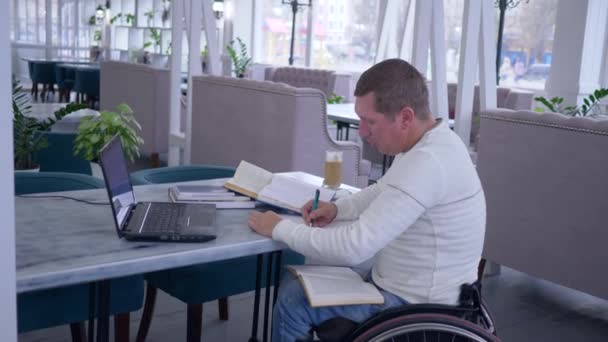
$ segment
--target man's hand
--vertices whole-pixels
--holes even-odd
[[[282,219],[281,217],[272,211],[267,211],[263,213],[261,212],[255,211],[249,216],[248,223],[249,227],[256,232],[260,234],[268,237],[272,237],[272,233],[275,227]]]
[[[314,226],[323,227],[327,225],[333,221],[337,215],[337,209],[336,205],[330,202],[319,201],[317,210],[312,210],[313,204],[313,200],[309,201],[302,207],[301,212],[306,223]]]

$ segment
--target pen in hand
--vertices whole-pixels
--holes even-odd
[[[316,210],[318,207],[319,197],[320,193],[319,189],[316,189],[313,202],[312,211]],[[313,222],[312,217],[309,226],[313,227]]]

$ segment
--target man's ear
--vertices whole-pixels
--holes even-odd
[[[402,128],[406,128],[410,126],[415,118],[415,114],[412,108],[407,106],[405,106],[399,111],[395,117],[399,122],[399,123]]]

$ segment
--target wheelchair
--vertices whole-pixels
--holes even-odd
[[[494,321],[481,296],[481,285],[478,281],[474,283],[462,285],[458,306],[434,304],[413,304],[392,308],[379,313],[360,324],[341,317],[331,319],[322,323],[313,329],[319,339],[324,342],[378,342],[382,341],[409,342],[450,342],[473,341],[479,342],[490,341],[500,341],[497,335]]]

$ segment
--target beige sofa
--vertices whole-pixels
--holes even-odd
[[[192,163],[221,165],[236,167],[242,159],[274,172],[302,171],[323,177],[325,150],[343,150],[342,183],[361,187],[366,186],[371,165],[361,160],[361,148],[353,142],[338,142],[332,139],[327,130],[327,119],[325,97],[320,90],[308,88],[297,88],[284,84],[262,81],[213,76],[193,77],[192,153],[191,158]]]
[[[101,62],[100,87],[100,108],[103,110],[114,109],[118,103],[126,103],[133,109],[135,117],[142,127],[141,134],[145,142],[141,148],[142,153],[151,157],[156,164],[158,160],[158,154],[168,152],[169,115],[170,111],[169,95],[170,79],[170,73],[168,69],[154,67],[147,65],[113,61]]]
[[[493,110],[482,112],[477,167],[486,195],[487,209],[487,229],[483,254],[487,259],[547,280],[603,298],[608,299],[608,274],[606,270],[608,255],[606,244],[608,240],[608,120],[600,121],[588,118],[573,118],[554,113],[540,114],[528,111]]]

